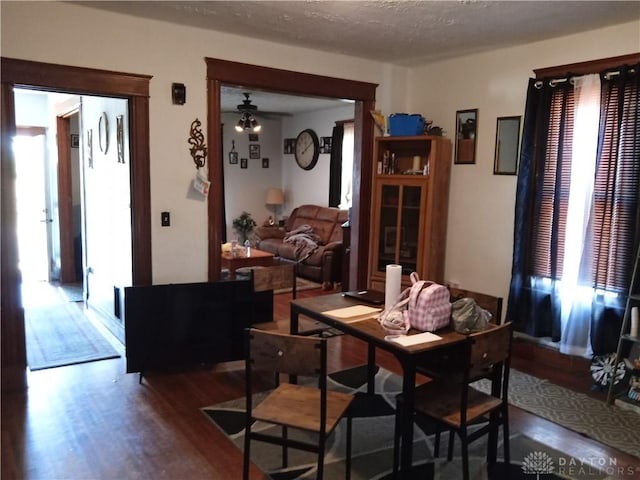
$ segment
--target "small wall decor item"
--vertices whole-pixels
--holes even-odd
[[[331,153],[332,141],[332,137],[321,137],[321,149],[320,153],[326,154],[330,154]]]
[[[249,132],[248,137],[249,142],[257,142],[259,141],[259,137],[257,133],[250,133]]]
[[[105,154],[107,153],[109,145],[109,136],[108,120],[106,112],[103,112],[100,117],[98,125],[99,145],[100,151]]]
[[[269,168],[269,158],[262,158],[262,168]]]
[[[493,173],[497,175],[516,175],[517,171],[520,130],[520,116],[510,116],[506,117],[497,117],[494,169]]]
[[[476,144],[476,138],[478,123],[478,109],[470,109],[468,110],[461,110],[456,112],[456,134],[454,163],[459,164],[475,164]]]
[[[117,145],[118,163],[125,164],[124,155],[124,132],[123,119],[123,115],[117,115],[116,118],[116,137]]]
[[[71,148],[79,148],[79,135],[77,134],[71,134],[70,137],[70,144]]]
[[[210,183],[203,168],[203,170],[198,169],[195,177],[193,181],[193,186],[194,190],[195,190],[201,194],[206,197],[208,195],[210,187]]]
[[[190,136],[188,140],[190,147],[190,152],[197,169],[201,168],[205,165],[207,153],[207,148],[204,142],[204,136],[201,129],[201,122],[196,118],[192,123],[190,129]]]
[[[236,141],[232,140],[232,146],[231,150],[228,155],[229,157],[229,163],[232,164],[238,164],[238,154],[236,150],[235,149],[235,142]]]
[[[244,169],[248,168],[248,159],[246,158],[241,158],[240,161],[240,168]]]
[[[250,144],[249,147],[249,158],[254,159],[259,159],[260,157],[260,145],[256,144]]]
[[[285,139],[284,140],[284,153],[287,154],[293,154],[295,149],[295,145],[296,139],[294,138],[287,138]]]
[[[93,150],[92,133],[92,129],[87,130],[87,161],[88,167],[93,169],[94,168],[93,161]]]

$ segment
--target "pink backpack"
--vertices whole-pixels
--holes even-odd
[[[409,298],[407,311],[405,312],[409,326],[418,330],[432,332],[449,325],[451,312],[450,293],[446,286],[430,281],[420,280],[416,272],[412,272],[410,276],[413,285],[409,288]]]

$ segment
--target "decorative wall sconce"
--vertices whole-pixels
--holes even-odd
[[[184,84],[180,83],[172,83],[172,101],[174,105],[184,105],[186,102],[186,88]]]
[[[190,136],[188,140],[189,145],[191,145],[189,149],[197,169],[199,169],[205,165],[207,153],[207,148],[204,142],[204,136],[201,129],[201,122],[197,118],[191,123]]]

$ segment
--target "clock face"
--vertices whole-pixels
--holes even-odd
[[[301,132],[297,137],[295,147],[295,157],[296,161],[300,167],[306,170],[311,170],[316,165],[319,154],[319,140],[315,132],[309,128]]]

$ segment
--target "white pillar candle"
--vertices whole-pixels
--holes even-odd
[[[386,266],[385,291],[385,309],[391,308],[395,304],[396,300],[400,293],[401,289],[401,281],[402,269],[401,265],[391,264]]]
[[[413,171],[417,171],[421,170],[420,164],[421,162],[421,157],[419,156],[414,156],[413,159]]]
[[[631,324],[630,335],[636,337],[638,336],[639,326],[639,310],[637,306],[636,307],[632,307],[631,314]]]

